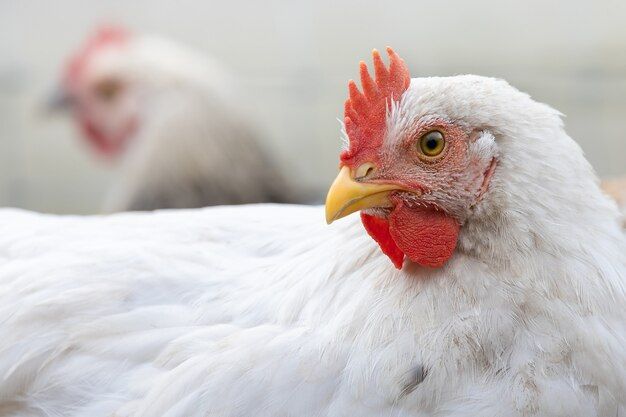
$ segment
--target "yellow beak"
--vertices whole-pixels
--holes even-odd
[[[398,185],[392,184],[380,184],[360,182],[353,180],[349,167],[343,166],[332,184],[327,194],[325,210],[327,223],[330,224],[334,221],[360,210],[376,207],[391,207],[393,205],[389,198],[390,191],[401,189]]]

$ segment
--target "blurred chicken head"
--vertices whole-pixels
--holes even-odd
[[[126,70],[127,60],[127,50],[132,36],[125,30],[115,27],[103,27],[90,37],[80,49],[70,58],[64,73],[60,92],[57,102],[70,108],[85,138],[98,153],[109,158],[114,158],[123,152],[136,128],[138,120],[138,93],[134,79],[136,75]]]

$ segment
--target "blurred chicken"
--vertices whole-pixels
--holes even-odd
[[[106,217],[57,217],[10,210],[0,211],[0,412],[3,417],[273,417],[277,416],[324,417],[608,417],[623,416],[626,393],[626,238],[619,227],[616,207],[602,191],[581,150],[565,132],[558,112],[496,79],[473,76],[411,79],[403,61],[389,48],[390,67],[374,52],[375,78],[361,65],[362,93],[352,81],[344,119],[349,146],[340,156],[340,173],[328,192],[325,225],[321,208],[286,205],[252,205],[154,213],[127,213]],[[361,210],[361,218],[348,214]]]
[[[105,211],[148,210],[162,208],[182,208],[258,202],[295,202],[301,198],[293,194],[268,152],[262,145],[257,131],[240,111],[233,82],[209,59],[168,40],[146,36],[136,36],[118,28],[102,28],[71,59],[66,69],[61,93],[54,102],[70,106],[84,136],[97,153],[111,159],[121,159],[119,178],[105,202]]]

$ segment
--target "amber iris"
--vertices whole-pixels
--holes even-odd
[[[419,141],[419,149],[425,156],[432,157],[439,155],[443,150],[445,145],[445,141],[444,137],[442,133],[438,131],[431,131],[422,136]]]
[[[96,94],[104,101],[110,101],[114,99],[117,94],[121,89],[121,85],[118,81],[114,80],[104,80],[95,85],[95,90]]]

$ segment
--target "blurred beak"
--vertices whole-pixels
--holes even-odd
[[[325,208],[326,212],[326,220],[329,225],[334,221],[360,210],[377,207],[392,207],[393,205],[389,197],[392,191],[401,189],[397,184],[384,184],[360,182],[354,180],[349,167],[343,166],[332,184],[327,195]]]
[[[56,113],[56,112],[69,110],[72,104],[72,98],[63,87],[57,87],[47,98],[45,102],[45,109],[50,113]]]

